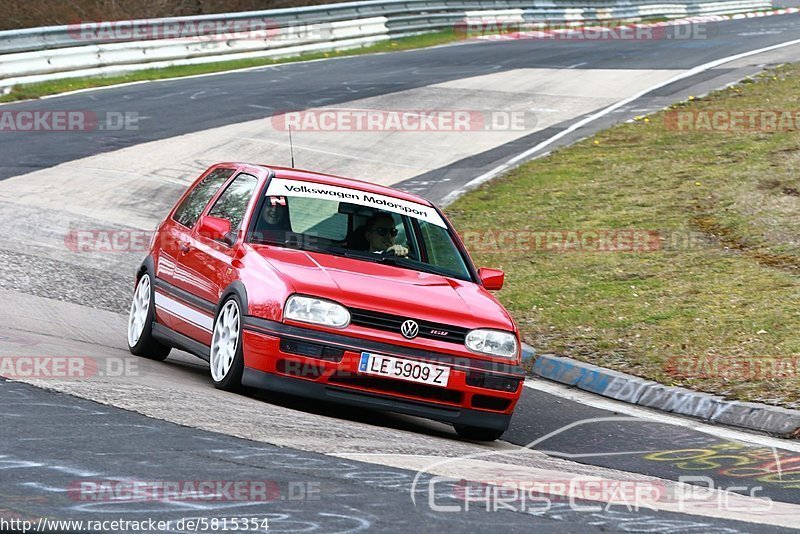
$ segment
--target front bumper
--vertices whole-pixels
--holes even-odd
[[[243,346],[245,368],[242,381],[244,385],[323,400],[408,414],[456,424],[504,431],[508,427],[513,410],[520,395],[525,374],[520,366],[404,347],[270,321],[253,317],[244,317]],[[450,367],[450,380],[446,388],[364,374],[358,371],[360,356],[363,351]]]

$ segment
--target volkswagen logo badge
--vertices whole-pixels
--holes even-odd
[[[418,335],[419,331],[419,326],[417,322],[413,320],[407,320],[402,323],[400,330],[403,336],[408,339],[413,339]]]

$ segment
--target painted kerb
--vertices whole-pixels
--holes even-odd
[[[786,436],[796,436],[800,428],[800,411],[755,403],[728,401],[718,396],[665,385],[591,364],[549,354],[540,354],[534,360],[531,372],[533,376],[543,378],[574,387],[609,398],[662,411],[695,417],[706,421]],[[527,354],[531,354],[533,350],[527,347]]]

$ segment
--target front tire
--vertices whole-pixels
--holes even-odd
[[[159,361],[166,359],[172,347],[164,345],[152,337],[152,326],[155,320],[154,290],[149,273],[144,271],[137,284],[133,297],[129,316],[128,331],[128,347],[132,354]]]
[[[455,424],[454,427],[457,433],[462,438],[477,441],[494,441],[500,438],[505,431],[464,425]]]
[[[242,341],[242,317],[241,308],[237,296],[231,296],[222,305],[215,319],[209,359],[212,380],[216,388],[227,391],[241,393],[249,393],[251,389],[242,386],[241,381],[244,368],[244,363]]]

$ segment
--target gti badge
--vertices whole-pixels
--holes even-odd
[[[413,339],[418,335],[419,329],[418,323],[413,320],[407,320],[401,324],[401,333],[405,338],[409,339]]]

